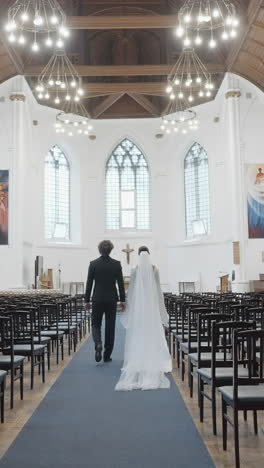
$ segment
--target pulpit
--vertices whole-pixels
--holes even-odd
[[[229,276],[230,275],[226,274],[222,276],[220,276],[220,291],[224,293],[228,292],[229,288],[228,281]]]

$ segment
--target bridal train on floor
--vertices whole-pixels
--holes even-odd
[[[172,371],[172,363],[165,337],[163,326],[168,324],[168,316],[164,305],[163,296],[160,285],[158,269],[151,264],[148,252],[141,252],[138,266],[132,270],[127,298],[127,306],[121,317],[121,321],[126,330],[125,348],[124,361],[120,378],[115,388],[118,391],[127,391],[137,389],[145,390],[169,388],[171,383],[165,374]]]

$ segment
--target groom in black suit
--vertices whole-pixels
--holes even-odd
[[[112,259],[109,255],[114,247],[111,241],[105,240],[100,243],[98,247],[101,256],[90,263],[87,280],[85,298],[86,307],[88,309],[93,285],[94,285],[92,300],[92,332],[95,345],[95,358],[96,362],[100,362],[102,358],[102,349],[101,328],[103,315],[105,314],[105,339],[104,362],[110,362],[114,344],[115,330],[116,312],[118,297],[116,286],[116,281],[118,285],[119,299],[124,309],[125,303],[125,294],[124,283],[121,264],[119,261]]]

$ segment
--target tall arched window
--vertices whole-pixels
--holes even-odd
[[[209,187],[208,157],[204,148],[199,143],[194,143],[188,152],[185,158],[184,165],[185,191],[185,202],[186,224],[186,234],[189,239],[198,235],[204,235],[210,233],[210,210]]]
[[[59,240],[66,241],[70,239],[70,167],[67,159],[65,155],[59,147],[55,144],[49,151],[45,159],[45,238],[51,240]]]
[[[111,230],[128,229],[142,230],[150,228],[150,217],[149,172],[148,165],[144,156],[141,151],[133,142],[126,138],[113,151],[106,165],[106,228]]]

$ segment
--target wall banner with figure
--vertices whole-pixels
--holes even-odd
[[[258,164],[260,165],[247,165],[247,200],[248,220],[248,224],[249,238],[251,239],[264,238],[264,165]]]
[[[7,170],[0,170],[0,245],[8,245],[8,207],[9,187],[9,171]]]

